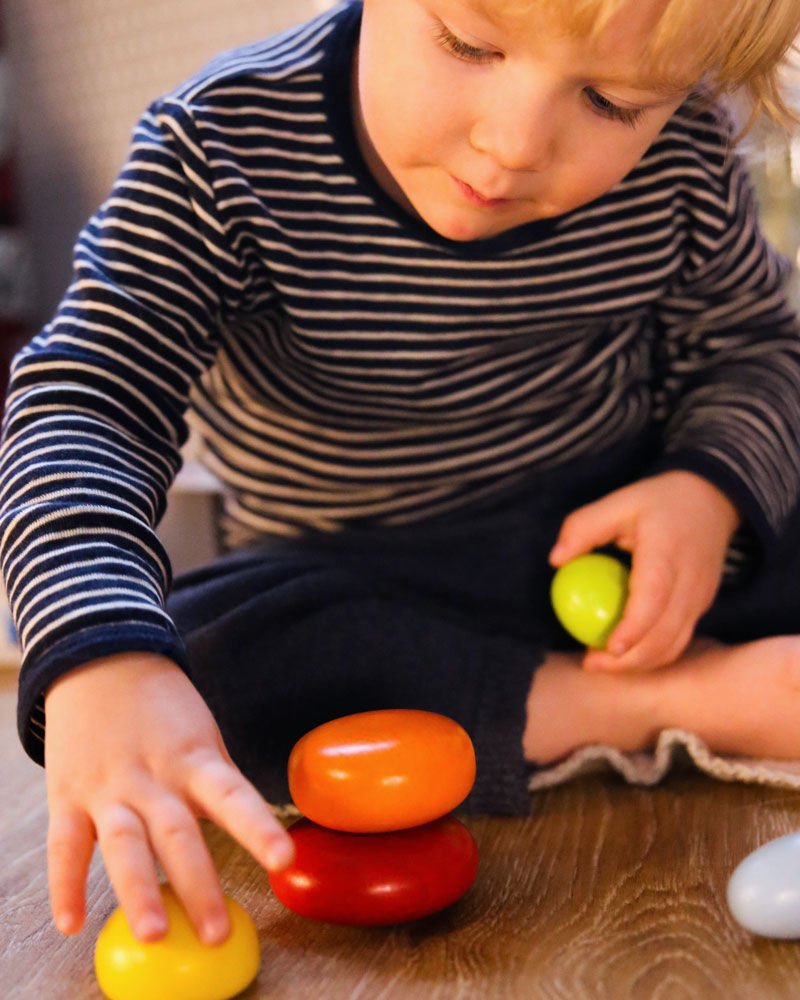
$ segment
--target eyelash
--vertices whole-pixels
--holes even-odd
[[[585,87],[584,92],[591,105],[600,114],[610,119],[616,120],[634,129],[647,110],[643,108],[624,108],[615,104],[590,87]]]
[[[450,31],[444,24],[439,24],[436,31],[436,42],[446,51],[455,57],[468,62],[481,64],[493,60],[498,53],[469,45]],[[623,108],[604,97],[591,87],[585,87],[584,93],[595,112],[608,119],[620,122],[634,128],[647,110],[643,108]]]
[[[439,45],[452,55],[463,60],[476,63],[485,63],[495,58],[496,53],[469,45],[450,31],[444,24],[439,24],[436,30],[436,40]]]

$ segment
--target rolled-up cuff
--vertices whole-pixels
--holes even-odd
[[[475,745],[478,767],[474,788],[465,804],[466,811],[477,814],[510,815],[528,814],[530,799],[528,784],[530,768],[524,759],[522,742],[526,721],[526,704],[535,668],[544,658],[544,650],[512,638],[507,639],[498,636],[493,643],[487,644],[487,654],[497,653],[496,666],[491,663],[486,664],[482,686],[477,698],[475,718],[470,735]]]
[[[96,659],[124,652],[151,652],[170,658],[183,669],[187,669],[186,655],[182,641],[174,632],[149,626],[138,624],[134,625],[107,625],[83,631],[57,642],[34,660],[23,664],[20,676],[17,719],[19,737],[26,753],[38,764],[44,765],[45,727],[44,694],[50,684],[69,671]]]

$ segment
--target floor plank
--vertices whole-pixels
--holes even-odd
[[[385,929],[360,929],[314,924],[284,910],[271,894],[265,874],[233,840],[208,824],[207,837],[226,888],[254,915],[262,943],[262,965],[257,981],[241,996],[247,1000],[420,1000],[696,1000],[794,1000],[800,992],[800,944],[753,938],[734,923],[725,906],[725,884],[736,862],[765,840],[800,828],[800,795],[770,789],[722,783],[685,771],[654,790],[632,788],[611,777],[588,778],[537,795],[530,818],[465,818],[480,847],[481,869],[475,886],[462,901],[442,914],[408,925]],[[4,997],[95,1000],[101,997],[91,969],[95,936],[115,904],[97,856],[90,871],[87,928],[76,938],[64,939],[51,927],[45,871],[46,810],[43,773],[22,755],[13,727],[14,697],[11,682],[0,680],[0,794],[4,803],[0,823],[0,918]]]

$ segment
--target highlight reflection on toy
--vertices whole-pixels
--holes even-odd
[[[556,616],[566,631],[580,642],[592,648],[603,649],[623,615],[628,595],[629,571],[619,560],[601,553],[590,553],[575,558],[558,569],[551,582],[551,599]]]
[[[305,917],[326,922],[374,926],[405,922],[440,911],[464,895],[474,881],[478,868],[478,847],[466,827],[450,813],[469,794],[475,779],[475,753],[468,735],[455,721],[434,713],[412,710],[383,710],[342,717],[318,727],[298,741],[289,759],[289,779],[292,798],[305,817],[289,828],[297,852],[292,866],[268,877],[276,896],[286,907]],[[247,988],[257,974],[261,954],[254,922],[240,905],[226,897],[232,930],[226,942],[213,948],[201,943],[174,891],[167,884],[161,888],[170,928],[163,940],[145,944],[135,939],[121,909],[115,910],[100,933],[95,950],[95,969],[100,987],[110,1000],[228,1000]]]

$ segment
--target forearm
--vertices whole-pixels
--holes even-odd
[[[43,335],[18,357],[11,382],[0,463],[0,553],[4,580],[22,651],[19,715],[20,734],[28,754],[41,761],[43,724],[41,692],[57,676],[94,657],[129,650],[149,650],[180,658],[181,645],[164,609],[171,574],[168,558],[154,528],[164,508],[167,489],[180,462],[178,428],[159,427],[145,416],[137,399],[157,397],[145,374],[136,376],[134,359],[129,359],[131,373],[123,379],[120,360],[114,373],[104,365],[101,349],[68,353]]]
[[[655,467],[657,471],[682,469],[698,474],[719,488],[740,511],[743,519],[767,551],[773,547],[797,501],[800,490],[800,437],[796,429],[800,424],[800,333],[795,341],[784,340],[783,347],[757,363],[739,363],[721,367],[707,384],[695,388],[682,398],[666,428],[664,454]]]
[[[37,759],[41,759],[40,727],[29,722],[45,686],[57,676],[92,657],[129,649],[148,649],[177,655],[177,637],[163,609],[170,580],[169,561],[153,527],[165,499],[169,462],[165,457],[135,466],[144,448],[120,434],[117,423],[101,419],[102,407],[88,387],[69,386],[73,399],[94,396],[95,414],[90,418],[79,405],[51,409],[46,402],[65,395],[64,387],[46,385],[33,392],[12,395],[0,464],[3,498],[0,514],[0,552],[4,579],[19,638],[23,659],[19,708],[21,733],[26,749]],[[16,377],[25,379],[25,365]]]
[[[726,212],[694,222],[687,232],[686,264],[660,300],[657,313],[659,333],[655,415],[663,429],[664,453],[653,471],[679,468],[697,473],[716,485],[732,500],[767,552],[775,544],[800,493],[800,326],[783,287],[790,271],[789,262],[774,252],[760,231],[756,204],[742,163],[728,152],[728,164],[718,183]]]

